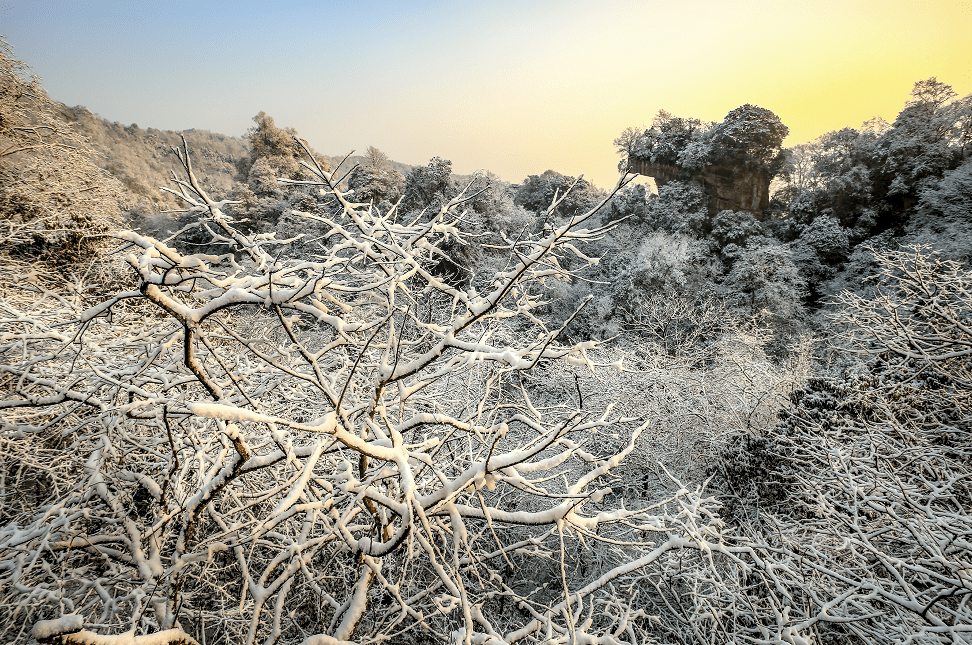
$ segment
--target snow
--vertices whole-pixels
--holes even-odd
[[[83,629],[83,617],[79,615],[64,615],[57,619],[40,621],[35,624],[31,632],[32,637],[36,638],[37,640],[48,639],[61,634],[76,632]]]
[[[261,414],[254,411],[222,404],[194,403],[189,406],[194,415],[210,418],[219,419],[236,422],[245,421],[250,421],[260,423],[271,423],[278,422],[279,419]]]
[[[313,635],[306,638],[301,642],[301,645],[355,645],[352,641],[340,640],[324,634],[316,634],[318,635]]]
[[[149,634],[137,636],[132,632],[113,635],[105,635],[83,630],[83,617],[79,615],[66,615],[57,619],[44,621],[40,621],[34,625],[31,634],[37,640],[48,640],[62,634],[71,634],[69,642],[73,645],[198,645],[197,641],[180,629],[171,629]],[[325,642],[320,645],[332,645],[334,644]]]

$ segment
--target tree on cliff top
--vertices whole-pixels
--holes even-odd
[[[654,164],[674,166],[688,171],[700,169],[708,165],[731,165],[740,164],[761,169],[771,176],[779,170],[779,154],[782,148],[782,142],[790,132],[777,115],[768,109],[750,104],[746,104],[729,112],[721,123],[713,124],[690,118],[676,117],[663,110],[656,115],[651,128],[643,131],[631,128],[626,129],[614,142],[623,156],[622,165],[629,159],[642,159]]]
[[[788,127],[784,125],[778,116],[770,110],[747,103],[729,112],[724,120],[706,133],[706,137],[709,141],[710,161],[717,163],[723,160],[747,163],[755,163],[768,169],[773,169],[782,147],[782,142],[789,133]]]

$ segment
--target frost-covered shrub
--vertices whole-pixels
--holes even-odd
[[[706,245],[683,235],[672,235],[660,230],[640,230],[622,225],[598,245],[597,251],[604,254],[593,267],[573,267],[578,275],[572,278],[570,283],[559,283],[551,285],[548,315],[552,323],[559,324],[573,314],[579,304],[589,297],[590,301],[569,326],[567,333],[578,338],[603,338],[615,336],[623,331],[639,332],[642,306],[661,297],[676,300],[705,300],[713,292],[712,276],[717,270],[707,252]]]
[[[803,229],[800,235],[799,241],[815,252],[822,262],[833,264],[845,259],[850,247],[848,231],[834,218],[826,215],[821,215]]]
[[[183,150],[186,206],[227,253],[185,252],[135,231],[119,231],[134,278],[114,296],[34,275],[35,291],[0,279],[0,297],[13,308],[0,318],[0,468],[37,484],[36,504],[11,506],[0,534],[0,632],[17,641],[33,626],[46,640],[103,645],[122,639],[158,643],[343,643],[358,641],[498,642],[611,639],[623,633],[643,643],[657,633],[655,617],[636,599],[649,592],[646,573],[674,570],[678,552],[723,550],[715,501],[659,469],[657,494],[634,498],[615,471],[641,447],[652,421],[583,399],[545,398],[542,385],[566,366],[602,372],[598,342],[562,343],[563,331],[536,316],[545,283],[565,277],[556,257],[599,235],[583,227],[591,211],[507,242],[510,263],[477,288],[456,288],[433,274],[445,240],[459,236],[461,193],[423,221],[400,222],[395,213],[347,201],[331,173],[308,161],[317,185],[342,206],[301,215],[325,228],[329,241],[317,257],[286,256],[275,233],[244,233],[199,186]],[[56,462],[39,459],[64,445]]]
[[[711,218],[707,210],[704,191],[697,185],[689,182],[671,181],[660,188],[658,198],[650,201],[648,220],[651,226],[665,231],[671,234],[685,234],[701,237],[708,234],[711,229]]]
[[[972,438],[970,434],[972,379],[969,291],[972,279],[967,269],[916,250],[878,253],[879,281],[876,292],[864,297],[845,292],[836,320],[845,330],[834,342],[843,358],[833,375],[813,379],[791,396],[778,424],[760,432],[745,432],[731,443],[723,464],[716,466],[717,484],[729,495],[731,516],[749,536],[749,541],[791,579],[776,591],[794,599],[804,593],[786,586],[798,584],[818,603],[829,597],[827,615],[841,624],[818,623],[820,638],[881,643],[918,642],[961,642],[972,622],[968,573],[971,569]]]
[[[812,295],[819,295],[819,286],[836,275],[842,262],[846,259],[850,251],[850,247],[848,231],[842,227],[835,218],[825,215],[817,216],[809,225],[804,227],[798,238],[789,244],[794,262],[805,279]]]
[[[383,152],[370,145],[366,152],[364,164],[355,167],[348,176],[348,187],[354,190],[354,199],[359,202],[380,204],[383,200],[395,204],[402,196],[406,182],[405,176],[391,166],[389,157]]]
[[[682,236],[673,236],[660,232],[655,232],[645,238],[638,247],[627,275],[621,278],[630,281],[631,294],[638,293],[644,297],[649,297],[658,294],[670,294],[685,289],[688,279],[689,265],[693,258],[692,241]]]
[[[283,194],[277,182],[278,171],[273,167],[268,159],[260,157],[256,160],[250,168],[246,178],[247,186],[259,197],[263,198],[267,197],[278,198]]]
[[[552,170],[548,170],[540,175],[530,175],[517,187],[513,199],[515,204],[535,213],[543,212],[551,206],[555,196],[564,197],[555,210],[554,214],[556,218],[569,218],[589,209],[604,198],[604,192],[586,180],[564,175]]]
[[[649,202],[654,198],[644,184],[632,184],[614,195],[609,205],[610,213],[607,217],[608,220],[619,220],[625,217],[631,222],[627,225],[641,228],[651,225],[649,214]]]
[[[765,238],[751,238],[744,249],[731,244],[723,248],[723,253],[732,264],[721,286],[726,296],[732,301],[741,315],[750,317],[768,315],[775,325],[785,328],[798,328],[803,314],[802,298],[805,294],[805,281],[793,262],[790,249]]]
[[[761,224],[750,212],[735,212],[731,210],[723,210],[715,215],[712,222],[711,235],[720,248],[730,243],[740,246],[744,246],[749,238],[755,235],[759,235],[763,232]]]

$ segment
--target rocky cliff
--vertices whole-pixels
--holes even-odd
[[[770,178],[766,171],[737,166],[708,165],[698,170],[688,170],[672,165],[653,163],[643,159],[630,158],[630,169],[643,175],[653,177],[656,183],[660,187],[673,180],[690,181],[700,186],[706,194],[708,211],[713,214],[726,209],[749,212],[757,215],[762,213],[769,206],[769,190]]]

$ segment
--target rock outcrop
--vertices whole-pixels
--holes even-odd
[[[643,159],[629,158],[631,171],[654,178],[656,185],[660,187],[674,180],[693,182],[701,187],[706,194],[708,211],[712,214],[728,209],[760,215],[769,205],[769,191],[770,177],[765,171],[736,165],[732,166],[708,165],[698,170],[687,170],[677,166],[650,162]]]

